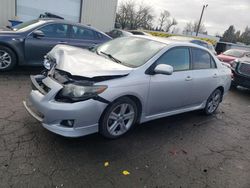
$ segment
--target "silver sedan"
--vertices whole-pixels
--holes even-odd
[[[189,43],[174,42],[166,39],[146,36],[134,36],[115,39],[90,50],[63,45],[56,46],[47,54],[44,64],[48,71],[41,75],[31,76],[33,88],[27,102],[24,101],[24,106],[31,115],[42,123],[43,127],[57,134],[68,137],[78,137],[98,132],[108,138],[116,138],[125,134],[136,124],[168,116],[195,110],[203,110],[205,114],[209,115],[214,113],[229,89],[231,82],[231,70],[227,67],[222,65],[212,53],[203,47]]]

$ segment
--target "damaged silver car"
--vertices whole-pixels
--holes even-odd
[[[107,42],[96,48],[89,50],[63,45],[57,45],[47,55],[44,64],[49,70],[40,75],[31,76],[32,88],[28,101],[24,102],[24,106],[31,115],[42,123],[43,127],[57,134],[68,137],[77,137],[99,132],[107,138],[116,138],[125,134],[137,123],[142,123],[159,118],[190,111],[202,109],[208,115],[215,112],[231,84],[231,70],[221,64],[213,54],[203,47],[189,43],[174,42],[163,38],[144,36],[131,36],[117,39]]]

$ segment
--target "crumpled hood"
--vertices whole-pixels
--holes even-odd
[[[104,57],[92,52],[88,50],[75,47],[66,45],[56,45],[48,54],[48,56],[56,60],[57,66],[56,64],[56,69],[62,70],[67,72],[74,76],[81,76],[91,78],[101,76],[113,76],[126,75],[130,73],[133,69],[117,63]]]

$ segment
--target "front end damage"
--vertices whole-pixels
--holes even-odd
[[[120,78],[128,75],[131,70],[125,68],[119,69],[115,64],[113,72],[115,74],[107,75],[112,70],[112,66],[108,66],[95,70],[87,62],[86,64],[73,66],[72,62],[68,64],[64,59],[73,59],[70,57],[65,57],[69,55],[64,51],[59,50],[61,55],[59,56],[61,61],[50,54],[46,58],[46,62],[48,70],[44,71],[41,75],[31,76],[32,88],[28,102],[24,102],[24,105],[29,114],[42,123],[43,127],[57,134],[69,137],[77,137],[87,135],[93,133],[98,132],[98,122],[103,112],[109,103],[109,101],[99,96],[99,95],[107,90],[109,86],[100,83],[104,81]],[[94,70],[85,75],[86,70],[90,71],[92,69]],[[92,52],[86,52],[90,58]],[[94,67],[99,63],[93,63]],[[76,69],[81,67],[81,70]],[[84,61],[86,62],[86,57]]]

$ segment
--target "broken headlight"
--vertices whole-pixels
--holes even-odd
[[[63,89],[59,92],[58,97],[60,98],[69,99],[72,101],[81,101],[96,97],[99,94],[103,92],[107,89],[107,86],[102,85],[98,85],[84,86],[73,84],[66,84]]]
[[[54,65],[55,65],[55,61],[52,60],[49,56],[45,56],[45,58],[43,64],[44,66],[47,70],[51,70]]]

